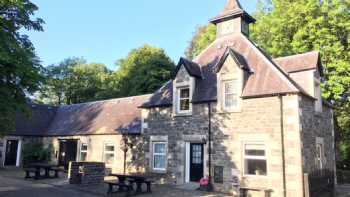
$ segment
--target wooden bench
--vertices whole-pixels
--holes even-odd
[[[58,178],[59,176],[59,172],[63,172],[64,170],[58,167],[53,167],[49,170],[53,172],[54,172],[54,178]]]
[[[113,187],[116,186],[118,187],[118,191],[123,192],[121,191],[126,191],[124,190],[125,188],[128,196],[133,189],[131,184],[116,182],[118,181],[106,181],[103,183],[108,184],[108,189],[107,194],[116,193],[113,191]]]
[[[25,179],[31,178],[35,178],[33,179],[38,180],[40,177],[40,170],[39,170],[35,168],[24,168],[24,170],[26,173]],[[34,176],[31,176],[31,174],[34,174]]]
[[[274,190],[264,188],[260,188],[246,187],[240,187],[240,196],[243,197],[248,197],[248,191],[251,191],[264,192],[265,196],[266,197],[270,197],[271,193]]]
[[[147,188],[147,192],[150,193],[152,192],[151,187],[151,186],[153,182],[152,180],[147,180],[143,182],[146,184]]]

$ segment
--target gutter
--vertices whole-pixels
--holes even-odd
[[[280,116],[281,134],[281,142],[282,160],[282,166],[283,184],[283,196],[286,197],[287,193],[286,192],[286,168],[285,159],[286,161],[285,155],[285,151],[284,134],[284,126],[283,119],[284,121],[283,110],[283,96],[281,95],[279,95],[280,105]]]

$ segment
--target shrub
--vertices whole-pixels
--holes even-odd
[[[43,143],[39,141],[37,141],[33,142],[25,143],[23,149],[23,161],[24,165],[36,162],[50,162],[51,160],[51,156],[52,148],[51,146],[47,147],[44,147]]]

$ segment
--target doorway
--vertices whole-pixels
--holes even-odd
[[[66,170],[67,168],[68,170],[69,162],[72,161],[76,161],[77,155],[77,147],[78,141],[76,140],[59,140],[59,153],[58,162],[59,166],[64,166]]]
[[[16,166],[17,162],[17,158],[18,148],[19,141],[17,140],[7,140],[6,142],[5,159],[4,165],[7,166]]]
[[[190,150],[189,159],[189,181],[194,182],[199,182],[202,177],[203,179],[204,169],[204,145],[200,143],[190,143],[189,152]]]

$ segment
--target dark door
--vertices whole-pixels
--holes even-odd
[[[59,143],[59,159],[58,157],[59,164],[60,166],[64,166],[67,170],[68,168],[70,160],[71,161],[76,161],[77,151],[77,140],[60,140]]]
[[[7,166],[14,166],[16,165],[17,157],[18,144],[18,140],[7,140],[6,145],[5,159],[5,163],[3,163]]]
[[[204,168],[203,161],[204,156],[203,149],[203,144],[193,143],[194,144],[190,144],[190,181],[197,182],[202,178],[203,178],[203,172]]]

